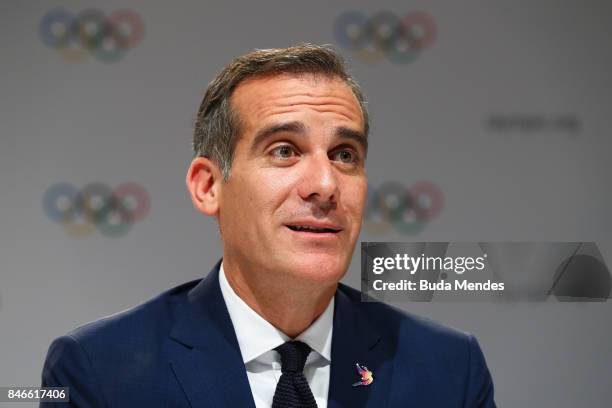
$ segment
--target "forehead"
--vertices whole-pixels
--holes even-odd
[[[235,89],[231,98],[232,107],[236,109],[243,125],[253,127],[297,113],[311,112],[321,114],[362,130],[364,126],[364,121],[360,106],[358,101],[348,84],[338,77],[331,77],[320,74],[305,74],[301,75],[285,74],[251,77],[241,82]]]

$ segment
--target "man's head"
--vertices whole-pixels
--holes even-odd
[[[358,86],[348,74],[341,58],[328,48],[308,44],[284,49],[259,50],[235,59],[209,85],[199,110],[194,135],[194,148],[196,155],[187,174],[187,183],[194,203],[201,212],[218,217],[224,248],[224,262],[239,268],[261,272],[274,272],[280,280],[283,276],[330,284],[339,280],[347,269],[360,229],[367,188],[365,161],[367,150],[368,118],[363,97]]]

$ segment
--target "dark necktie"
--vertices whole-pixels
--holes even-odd
[[[272,408],[315,408],[317,407],[313,394],[303,373],[304,366],[308,355],[311,350],[307,344],[297,341],[289,341],[275,348],[281,354],[281,368],[282,374],[277,385],[273,399]]]

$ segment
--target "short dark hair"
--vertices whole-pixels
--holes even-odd
[[[193,138],[193,148],[196,156],[208,157],[217,163],[221,169],[224,181],[228,181],[240,125],[240,119],[236,110],[231,108],[230,99],[233,91],[240,82],[248,78],[261,75],[290,73],[298,75],[311,73],[340,78],[349,86],[359,103],[364,121],[364,134],[367,142],[369,127],[369,118],[364,97],[358,84],[348,72],[343,58],[328,46],[303,43],[288,48],[256,50],[236,58],[219,73],[208,86],[197,114]]]

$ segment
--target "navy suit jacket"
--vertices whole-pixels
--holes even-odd
[[[69,386],[70,404],[41,404],[42,407],[193,407],[255,407],[234,329],[223,299],[218,281],[219,263],[206,278],[187,283],[170,290],[137,307],[83,326],[55,340],[49,348],[42,374],[42,386]],[[493,398],[493,383],[482,353],[474,337],[405,313],[382,303],[361,301],[361,293],[340,283],[335,300],[328,407],[430,407],[453,408],[496,407]],[[373,382],[368,386],[352,386],[359,378],[355,363],[367,366],[373,373]]]

